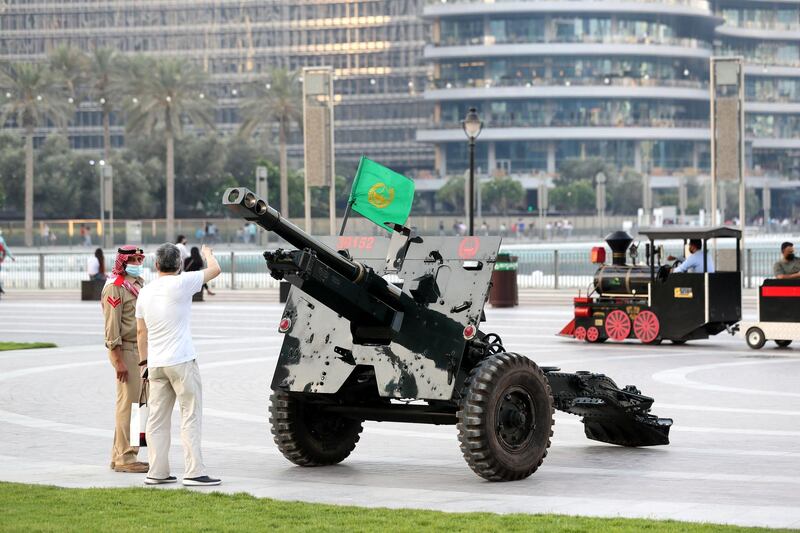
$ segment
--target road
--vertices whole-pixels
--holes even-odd
[[[525,481],[493,484],[476,477],[461,457],[454,427],[367,422],[361,440],[352,456],[339,466],[306,469],[290,465],[272,444],[266,413],[269,382],[282,340],[276,328],[281,311],[275,292],[228,294],[194,306],[193,328],[204,385],[204,450],[209,473],[224,478],[221,490],[274,498],[357,505],[467,511],[543,513],[662,518],[777,527],[800,527],[800,347],[779,350],[771,343],[760,351],[751,351],[741,339],[725,335],[680,346],[644,346],[636,343],[589,345],[553,336],[570,318],[570,293],[524,294],[522,307],[508,310],[487,309],[488,322],[482,329],[499,333],[508,349],[528,355],[542,365],[605,372],[621,385],[634,384],[656,399],[654,413],[675,419],[670,446],[631,450],[586,440],[577,418],[557,412],[551,451],[539,471]],[[113,426],[114,376],[102,344],[102,321],[97,302],[79,302],[75,293],[12,293],[0,303],[0,340],[54,341],[59,348],[0,353],[0,480],[52,484],[68,487],[142,485],[143,475],[113,473],[108,467]],[[171,458],[174,475],[182,475],[182,462],[176,413]],[[746,315],[752,315],[753,302],[748,300]]]

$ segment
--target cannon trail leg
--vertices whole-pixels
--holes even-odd
[[[558,372],[556,368],[545,368],[545,373],[553,393],[555,408],[582,417],[586,436],[590,439],[623,446],[648,446],[669,444],[669,430],[673,421],[668,418],[660,418],[649,413],[654,399],[643,395],[635,386],[627,386],[621,389],[607,376],[588,372],[566,373]]]

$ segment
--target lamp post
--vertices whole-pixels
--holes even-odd
[[[602,237],[604,233],[606,203],[605,190],[607,178],[603,172],[599,172],[595,177],[596,183],[596,205],[600,228],[600,236]]]
[[[475,163],[474,159],[475,147],[475,142],[482,130],[483,124],[478,115],[475,107],[470,107],[464,120],[462,120],[462,127],[469,141],[469,182],[468,186],[469,190],[469,224],[468,229],[470,237],[474,235],[474,185]]]
[[[256,166],[256,195],[268,202],[268,170],[266,166]],[[262,231],[258,231],[258,246],[264,246],[265,242],[268,238],[268,232]]]

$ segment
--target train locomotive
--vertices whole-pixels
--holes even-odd
[[[660,344],[664,339],[679,345],[689,340],[704,339],[726,330],[732,333],[732,327],[741,320],[740,230],[723,226],[711,228],[642,229],[639,233],[649,240],[646,249],[644,265],[637,264],[638,249],[630,235],[623,231],[616,231],[606,236],[606,242],[611,251],[611,263],[606,265],[605,248],[596,246],[591,252],[591,261],[599,265],[587,295],[574,298],[574,319],[558,333],[591,343],[605,342],[609,339],[617,341],[634,338],[645,344]],[[664,264],[663,246],[656,246],[654,241],[665,239],[682,239],[685,245],[689,239],[700,239],[703,243],[704,262],[707,262],[707,240],[719,238],[736,238],[736,270],[699,273],[678,273],[671,270],[680,263]],[[630,256],[631,264],[627,263],[626,256]]]

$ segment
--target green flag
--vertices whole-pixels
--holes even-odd
[[[362,156],[353,183],[349,200],[354,210],[383,228],[392,231],[383,223],[390,222],[404,225],[408,218],[413,201],[414,191],[414,181],[367,158]]]

